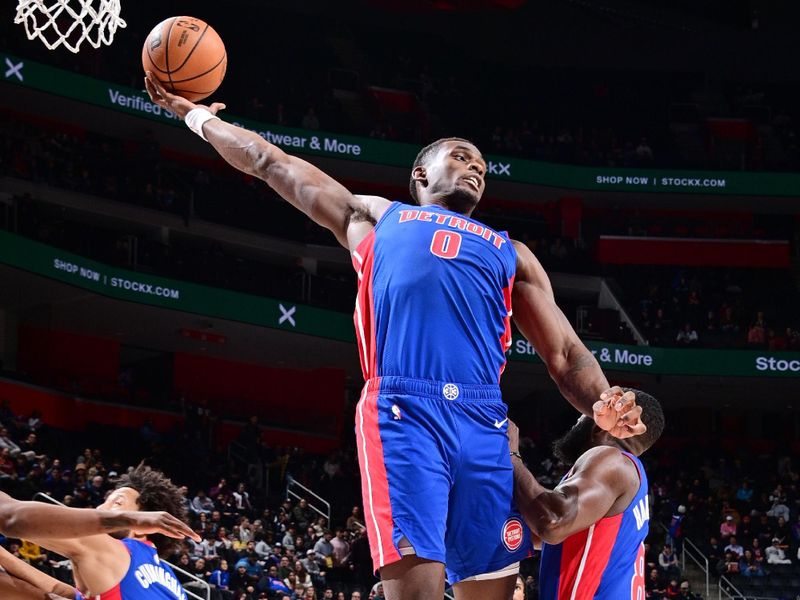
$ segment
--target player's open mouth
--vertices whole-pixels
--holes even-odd
[[[480,180],[475,176],[471,176],[467,177],[461,179],[470,184],[477,191],[481,190],[480,189]]]

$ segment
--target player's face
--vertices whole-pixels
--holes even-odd
[[[574,464],[582,453],[591,448],[593,432],[595,426],[593,420],[586,416],[581,416],[575,425],[563,436],[554,442],[553,449],[556,457],[566,463],[570,465]]]
[[[139,492],[131,488],[124,487],[115,490],[109,494],[104,503],[97,507],[99,510],[120,511],[140,511],[138,503]],[[111,534],[114,538],[122,539],[131,536],[131,531],[119,531]]]
[[[124,487],[115,490],[109,494],[104,503],[97,507],[102,510],[129,511],[139,511],[138,500],[139,492],[131,488]]]
[[[474,145],[459,141],[451,141],[442,143],[438,151],[425,166],[428,196],[445,199],[447,207],[457,212],[468,213],[472,211],[480,200],[485,188],[484,176],[486,171],[486,164],[479,150]]]
[[[521,577],[517,576],[516,582],[512,600],[525,600],[524,583]]]

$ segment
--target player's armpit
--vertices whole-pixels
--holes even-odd
[[[93,595],[101,594],[112,588],[122,580],[130,565],[130,555],[127,549],[121,541],[104,534],[69,540],[59,539],[36,539],[30,540],[41,546],[64,556],[72,560],[76,577],[83,589],[91,591]]]
[[[550,375],[565,398],[583,414],[591,416],[593,404],[599,399],[599,394],[609,387],[608,382],[593,354],[584,345],[556,303],[549,279],[541,265],[527,246],[515,240],[514,244],[517,251],[517,269],[512,296],[513,318],[520,331],[533,346],[547,367]]]

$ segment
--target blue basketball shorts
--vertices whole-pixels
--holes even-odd
[[[473,576],[500,570],[529,556],[532,546],[530,534],[513,500],[513,473],[507,437],[507,409],[497,385],[477,385],[393,377],[369,379],[364,388],[356,412],[356,431],[366,524],[375,570],[402,559],[398,543],[405,537],[419,557],[444,563],[449,582],[454,583]]]

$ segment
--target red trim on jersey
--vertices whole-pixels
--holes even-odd
[[[369,383],[364,388],[357,410],[356,421],[356,430],[362,485],[362,495],[369,542],[374,567],[376,571],[383,566],[400,560],[401,556],[394,545],[393,536],[394,526],[389,494],[389,486],[380,434],[378,408],[379,385],[373,387],[374,391],[368,392]]]
[[[373,292],[373,271],[375,230],[373,229],[359,244],[352,255],[352,262],[358,276],[358,290],[354,315],[354,323],[356,331],[356,336],[363,376],[365,381],[377,375],[376,368],[376,345],[375,314]]]
[[[505,356],[512,343],[511,317],[512,311],[512,293],[514,280],[514,276],[512,276],[507,287],[503,289],[503,293],[504,303],[506,311],[506,315],[503,320],[504,324],[504,332],[500,339],[501,350]],[[508,360],[504,360],[501,366],[498,379],[502,376]]]
[[[568,600],[592,600],[607,566],[623,517],[623,513],[611,517],[600,519],[593,527],[570,536],[563,541],[560,569],[558,598]],[[588,539],[591,531],[591,540]]]

